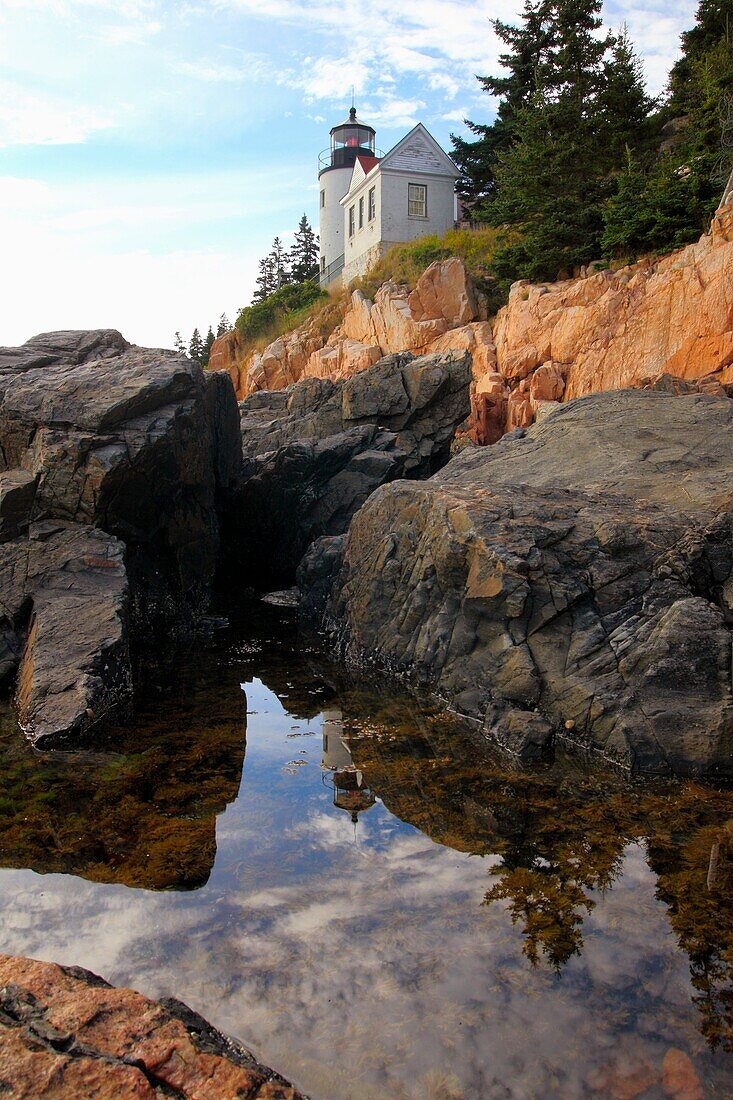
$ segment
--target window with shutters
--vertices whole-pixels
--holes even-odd
[[[427,217],[427,186],[420,184],[408,184],[408,215],[418,217]]]

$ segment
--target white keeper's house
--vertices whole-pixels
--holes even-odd
[[[323,287],[339,282],[345,285],[368,270],[393,244],[412,241],[431,234],[442,235],[456,224],[457,212],[455,182],[459,174],[455,164],[420,122],[385,155],[376,150],[375,129],[359,121],[352,106],[348,119],[330,130],[330,146],[319,157],[320,215],[320,282]]]

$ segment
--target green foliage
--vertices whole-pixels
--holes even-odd
[[[669,112],[684,120],[680,135],[664,158],[629,157],[604,210],[603,249],[610,256],[632,258],[644,252],[669,250],[691,242],[706,230],[733,164],[733,0],[701,0],[695,26],[683,35],[683,55],[671,72]]]
[[[506,284],[518,278],[552,280],[598,257],[603,226],[603,203],[610,189],[609,178],[620,156],[619,148],[644,128],[648,104],[637,60],[626,35],[599,37],[601,0],[548,0],[540,6],[548,28],[535,73],[536,88],[526,103],[514,112],[511,146],[498,154],[495,175],[496,194],[483,213],[493,226],[511,225],[517,238],[498,251],[493,270]]]
[[[630,157],[626,169],[618,178],[616,192],[608,201],[605,207],[602,246],[604,254],[619,258],[632,258],[646,252],[660,252],[685,245],[698,237],[708,209],[705,193],[705,182],[697,172],[676,167],[672,158],[666,156],[647,171]]]
[[[550,29],[544,0],[525,0],[521,26],[516,27],[497,20],[492,21],[494,32],[507,48],[498,60],[508,75],[499,77],[487,76],[477,77],[482,89],[493,97],[500,97],[496,120],[491,125],[485,125],[466,120],[466,125],[477,138],[471,142],[451,134],[453,146],[452,155],[462,174],[458,182],[458,192],[472,209],[472,214],[480,220],[484,203],[493,197],[496,187],[495,174],[499,155],[512,146],[516,113],[527,105],[537,89],[537,72],[549,40]]]
[[[296,325],[304,311],[315,302],[328,296],[313,282],[308,281],[301,284],[287,284],[265,298],[241,309],[236,320],[236,328],[244,340],[252,340],[269,333],[278,324],[281,331]]]
[[[204,352],[204,344],[199,331],[198,328],[195,328],[189,342],[188,353],[191,359],[201,362]]]
[[[304,212],[294,236],[294,242],[289,255],[291,278],[294,283],[300,283],[318,278],[319,270],[319,247],[318,238],[314,233]]]

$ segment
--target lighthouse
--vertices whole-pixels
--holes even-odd
[[[377,131],[357,119],[356,109],[352,106],[347,120],[333,127],[330,132],[330,146],[320,154],[318,175],[320,192],[320,282],[325,285],[337,278],[344,266],[344,212],[340,202],[349,189],[354,167],[358,157],[369,158],[372,162],[376,161],[375,139]]]

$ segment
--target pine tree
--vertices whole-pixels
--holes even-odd
[[[204,338],[201,360],[202,366],[207,367],[209,363],[211,350],[216,338],[211,326],[210,325],[205,340]]]
[[[630,39],[625,23],[612,44],[610,57],[606,59],[604,66],[604,78],[600,96],[600,106],[604,119],[604,143],[608,154],[610,170],[621,170],[627,159],[627,150],[632,150],[637,156],[643,156],[660,135],[661,120],[652,116],[657,104],[647,95],[642,62]]]
[[[673,146],[661,157],[646,164],[638,159],[626,166],[605,209],[603,245],[608,254],[628,258],[650,251],[666,251],[693,241],[707,229],[733,165],[733,0],[700,0],[695,26],[682,35],[683,54],[670,73],[668,115],[684,121]]]
[[[300,284],[318,277],[319,269],[319,247],[318,240],[304,212],[294,236],[294,243],[289,256],[292,283]]]
[[[605,144],[607,120],[602,99],[605,57],[614,40],[599,36],[601,0],[554,0],[546,6],[549,22],[549,44],[536,71],[537,88],[527,104],[514,114],[512,145],[499,155],[495,178],[497,193],[487,212],[491,224],[512,226],[519,239],[501,250],[493,263],[498,276],[505,278],[553,279],[598,256],[602,229],[602,205],[610,162]]]
[[[253,304],[264,300],[277,289],[273,267],[273,263],[271,253],[260,261],[259,266],[258,275],[256,281],[256,289],[252,299]]]
[[[233,328],[225,313],[222,313],[217,326],[216,337],[218,338],[230,331]]]
[[[272,249],[270,254],[272,263],[272,268],[274,280],[274,289],[277,290],[283,286],[290,282],[289,261],[288,254],[279,237],[274,238]]]
[[[191,359],[201,362],[204,349],[204,345],[198,328],[195,328],[190,339],[188,353]]]
[[[174,346],[176,351],[183,356],[188,356],[188,350],[181,336],[180,331],[176,331],[174,338]]]
[[[498,58],[502,66],[508,70],[508,75],[499,77],[484,76],[477,78],[482,88],[488,95],[500,97],[496,120],[490,126],[465,120],[465,124],[478,139],[471,142],[451,134],[453,146],[452,157],[462,173],[457,186],[458,193],[472,208],[474,217],[481,217],[482,209],[495,193],[495,173],[499,154],[511,146],[517,112],[526,107],[537,88],[537,74],[550,41],[549,6],[547,0],[525,0],[521,26],[516,27],[497,20],[492,21],[494,32],[508,49]]]

